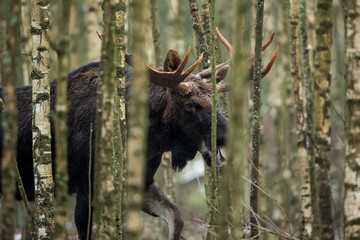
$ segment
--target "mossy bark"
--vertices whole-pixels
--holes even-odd
[[[207,180],[207,185],[208,189],[207,194],[208,209],[207,214],[207,223],[209,227],[208,230],[206,239],[209,240],[218,238],[216,237],[218,229],[216,227],[217,221],[216,223],[217,216],[216,211],[218,208],[218,201],[217,197],[218,193],[217,165],[217,151],[216,140],[217,118],[217,91],[216,84],[217,86],[216,77],[216,54],[215,47],[216,43],[215,24],[216,0],[210,0],[210,20],[207,24],[210,22],[210,28],[208,27],[210,31],[210,52],[211,70],[212,92],[212,104],[211,127],[211,166],[207,173],[208,173]]]
[[[50,16],[50,1],[44,1],[32,0],[32,8],[31,30],[33,42],[32,59],[32,68],[31,77],[33,86],[32,91],[33,114],[32,133],[35,191],[35,195],[37,219],[37,230],[39,239],[48,239],[53,238],[54,230],[54,187],[52,169],[51,144],[50,117],[50,42],[49,38]]]
[[[261,97],[261,89],[260,85],[261,75],[261,67],[262,45],[262,37],[264,9],[264,0],[257,0],[256,22],[255,29],[256,33],[255,52],[255,58],[253,78],[254,79],[253,92],[253,100],[252,123],[252,144],[251,167],[251,177],[250,200],[250,206],[252,210],[252,214],[250,215],[251,233],[251,237],[257,239],[258,237],[257,221],[255,216],[258,212],[258,195],[259,175],[260,131],[261,115],[260,117]]]
[[[330,137],[331,124],[330,117],[331,113],[330,94],[330,86],[331,80],[330,69],[331,59],[332,27],[332,22],[330,21],[332,5],[332,2],[328,0],[319,0],[317,4],[316,23],[316,48],[314,64],[315,71],[314,76],[314,110],[313,114],[314,122],[314,140],[318,150],[315,153],[315,163],[318,167],[317,173],[318,191],[320,218],[320,238],[325,240],[328,239],[334,239],[334,235],[332,222],[331,205],[331,193],[329,179],[330,155],[331,135]]]
[[[96,130],[96,142],[94,166],[94,198],[93,235],[94,239],[113,239],[117,236],[116,225],[116,214],[117,216],[115,201],[114,172],[113,173],[114,162],[114,158],[113,154],[114,150],[114,113],[116,90],[115,59],[115,21],[116,1],[105,0],[103,5],[104,11],[104,39],[102,49],[100,68],[100,81],[98,86],[97,103]]]
[[[209,66],[208,59],[209,61],[209,50],[208,52],[209,47],[206,43],[205,35],[204,34],[204,30],[201,18],[199,12],[198,2],[195,0],[189,0],[190,12],[192,19],[192,24],[194,31],[196,40],[196,44],[197,56],[200,56],[202,52],[204,54],[202,62],[202,63],[199,64],[199,69],[202,69],[210,67]]]
[[[1,58],[2,62],[0,63],[1,69],[1,75],[3,87],[3,96],[4,110],[2,113],[2,120],[3,136],[2,145],[3,143],[1,162],[2,160],[2,168],[0,173],[2,188],[2,204],[0,213],[1,225],[1,239],[10,240],[14,239],[15,229],[15,218],[16,166],[17,136],[17,112],[15,88],[15,84],[18,74],[14,70],[19,62],[20,54],[18,50],[20,31],[20,9],[21,5],[19,0],[15,0],[7,3],[3,2],[0,4],[2,16],[1,23],[5,23],[6,34],[3,37],[7,40],[2,42],[4,49],[1,49]]]
[[[345,169],[345,178],[344,182],[345,186],[344,212],[345,216],[345,239],[353,240],[360,239],[360,211],[359,213],[360,206],[360,150],[359,144],[360,128],[360,66],[360,1],[353,1],[347,0],[346,3],[347,16],[346,27],[347,62],[346,85],[346,103],[345,107],[346,111],[346,146]]]

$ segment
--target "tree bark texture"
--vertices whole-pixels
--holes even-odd
[[[2,145],[3,143],[1,162],[2,167],[0,175],[2,187],[2,198],[1,214],[0,218],[2,223],[0,228],[1,232],[1,238],[5,240],[10,240],[14,239],[15,227],[15,218],[16,168],[17,133],[17,111],[15,89],[15,84],[18,74],[14,70],[19,62],[20,56],[18,51],[20,31],[20,18],[21,4],[19,0],[15,0],[7,3],[1,3],[0,6],[5,9],[0,10],[3,15],[1,21],[5,25],[6,33],[3,37],[6,39],[4,48],[4,52],[0,54],[2,56],[0,65],[2,70],[3,98],[4,108],[2,118],[3,135]]]
[[[196,0],[189,0],[190,11],[192,19],[192,25],[194,30],[196,41],[197,56],[199,57],[203,52],[204,54],[202,63],[199,64],[199,68],[201,69],[205,68],[206,62],[205,64],[205,59],[209,59],[209,50],[208,52],[209,47],[206,43],[206,39],[205,38],[203,25],[200,17],[198,4]]]
[[[308,31],[307,24],[308,22],[306,12],[306,0],[299,0],[299,31],[300,35],[301,67],[302,78],[306,100],[304,112],[306,113],[305,124],[305,135],[307,158],[307,163],[303,163],[304,169],[304,185],[302,188],[302,196],[303,226],[303,236],[311,238],[313,233],[314,217],[318,218],[318,214],[313,210],[314,197],[312,189],[313,189],[316,183],[314,177],[314,149],[312,141],[313,137],[313,120],[312,116],[313,104],[313,82],[312,82],[310,65],[308,43]]]
[[[101,57],[100,75],[101,79],[98,87],[97,102],[96,131],[96,145],[94,167],[94,212],[93,237],[96,239],[114,239],[117,234],[116,227],[116,215],[115,199],[114,176],[113,168],[114,166],[113,158],[114,146],[114,111],[116,91],[115,70],[115,21],[116,1],[106,0],[104,3],[104,38]]]
[[[251,233],[251,237],[258,239],[258,234],[257,221],[255,216],[258,212],[258,196],[259,176],[259,162],[260,140],[260,130],[261,118],[260,114],[261,100],[261,89],[260,85],[261,75],[261,67],[262,45],[262,30],[263,26],[264,6],[264,0],[257,0],[256,22],[255,29],[256,33],[255,52],[255,58],[253,78],[254,79],[253,92],[253,100],[252,123],[252,144],[251,167],[251,178],[250,201],[250,205],[252,213],[250,215]]]
[[[314,64],[314,110],[313,114],[314,120],[314,139],[317,149],[315,153],[315,162],[318,166],[317,175],[320,218],[320,230],[321,234],[320,238],[325,240],[334,238],[331,209],[331,191],[329,183],[330,153],[330,149],[331,139],[330,135],[331,125],[330,117],[331,113],[330,96],[330,89],[331,77],[330,72],[332,33],[332,23],[330,19],[332,6],[332,1],[328,0],[318,0],[316,18],[316,48]]]
[[[115,29],[115,37],[116,45],[115,49],[116,73],[117,80],[116,81],[116,88],[117,90],[115,99],[114,118],[114,179],[116,210],[117,231],[118,239],[123,240],[124,215],[125,211],[124,206],[125,193],[124,189],[125,177],[124,171],[126,159],[126,136],[127,138],[125,111],[125,52],[126,47],[125,38],[126,38],[125,31],[125,17],[126,5],[125,0],[118,0],[117,5]]]
[[[55,118],[55,142],[56,154],[55,159],[56,163],[55,178],[56,183],[55,218],[55,239],[64,239],[66,234],[66,216],[67,208],[68,186],[68,166],[67,162],[68,158],[68,137],[67,118],[68,110],[67,95],[68,85],[67,83],[70,64],[70,39],[69,35],[70,21],[70,16],[71,0],[63,0],[58,3],[59,14],[58,15],[58,27],[56,49],[58,59],[57,70],[58,80],[57,78],[56,93]]]
[[[345,170],[345,198],[344,203],[345,225],[345,239],[353,240],[360,239],[360,145],[359,147],[360,137],[360,77],[360,1],[354,1],[346,0],[347,7],[347,20],[346,25],[347,33],[346,38],[347,54],[346,99],[346,103],[345,107],[346,111],[346,147]]]
[[[21,18],[20,41],[21,51],[23,56],[22,61],[22,67],[23,77],[22,84],[26,85],[30,85],[30,75],[32,68],[32,60],[30,56],[32,51],[32,46],[31,25],[31,1],[27,0],[21,0]]]
[[[311,221],[311,196],[310,177],[309,164],[307,156],[306,141],[306,132],[305,111],[303,99],[303,82],[300,75],[299,54],[299,2],[296,0],[291,0],[291,19],[290,23],[291,43],[291,73],[294,87],[294,91],[296,114],[297,149],[297,158],[301,167],[301,201],[302,223],[301,230],[302,228],[302,239],[310,239],[312,226]]]
[[[144,61],[145,57],[145,41],[144,37],[146,19],[145,18],[145,3],[141,0],[134,0],[130,2],[131,16],[131,28],[132,38],[131,36],[132,47],[131,51],[133,55],[133,71],[132,84],[130,90],[130,102],[128,114],[128,130],[129,130],[127,147],[128,155],[128,173],[127,177],[128,193],[126,204],[127,216],[125,234],[125,239],[134,240],[141,240],[142,218],[141,209],[143,205],[144,177],[144,164],[146,160],[146,145],[148,124],[147,85],[147,72],[146,65]]]
[[[34,171],[35,191],[35,199],[37,207],[36,211],[37,215],[37,232],[39,239],[49,239],[53,237],[54,231],[54,220],[53,216],[54,206],[54,187],[52,169],[51,144],[50,115],[50,45],[49,40],[50,12],[50,2],[46,1],[32,0],[31,9],[32,9],[31,30],[33,42],[32,59],[32,69],[31,76],[33,88],[32,89],[33,114],[32,133]]]
[[[218,187],[217,170],[217,148],[216,144],[217,114],[217,107],[216,68],[216,54],[215,47],[216,43],[215,34],[215,22],[216,4],[216,0],[210,0],[210,21],[207,23],[210,31],[210,52],[211,70],[212,92],[212,104],[211,127],[211,166],[208,172],[210,174],[207,176],[208,182],[208,188],[209,188],[207,197],[208,205],[207,218],[207,222],[209,226],[206,239],[208,240],[215,239],[217,234],[216,222],[218,205],[217,192]]]

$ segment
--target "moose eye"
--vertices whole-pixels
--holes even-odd
[[[185,111],[192,112],[196,111],[195,110],[195,107],[193,103],[189,103],[185,104]]]

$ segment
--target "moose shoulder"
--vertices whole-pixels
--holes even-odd
[[[174,240],[179,239],[183,223],[180,212],[176,206],[170,202],[156,185],[153,178],[160,164],[162,154],[167,151],[172,151],[172,165],[175,170],[182,170],[186,165],[188,160],[192,160],[197,152],[201,153],[206,163],[210,165],[211,153],[210,149],[211,117],[212,106],[211,95],[211,70],[205,70],[197,74],[192,73],[201,61],[202,56],[184,72],[190,53],[190,47],[183,61],[175,50],[169,50],[162,69],[158,70],[149,67],[149,98],[148,102],[150,123],[147,145],[144,211],[151,215],[164,218],[169,226],[169,239]],[[94,156],[89,156],[90,146],[94,154],[95,134],[90,135],[90,127],[95,125],[97,87],[99,78],[99,63],[90,63],[68,74],[68,93],[69,109],[67,122],[69,127],[68,148],[69,193],[77,193],[75,220],[80,239],[86,239],[90,203],[89,194],[89,158],[94,159]],[[16,91],[18,107],[18,137],[17,160],[24,187],[29,200],[34,200],[33,163],[32,156],[32,87],[19,87]],[[227,122],[226,118],[219,112],[217,112],[217,146],[224,145]],[[216,66],[216,78],[219,83],[225,76],[229,67],[229,61]],[[50,85],[51,107],[54,110],[56,79]],[[218,36],[232,55],[231,45],[218,32]],[[126,71],[126,85],[131,87],[131,71]],[[227,91],[229,87],[223,84],[217,83],[218,91]],[[51,134],[54,134],[54,127],[51,121]],[[0,152],[2,152],[2,140],[0,140]],[[0,127],[0,136],[4,133]],[[268,72],[274,59],[269,64]],[[89,146],[90,136],[92,145]],[[0,98],[3,93],[0,89]],[[54,141],[51,146],[55,146]],[[55,149],[51,149],[53,154]],[[91,167],[93,171],[93,161]]]

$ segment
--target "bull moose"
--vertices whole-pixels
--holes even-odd
[[[149,98],[148,102],[150,123],[148,134],[144,202],[143,210],[150,215],[163,218],[168,223],[170,240],[178,240],[183,226],[183,222],[179,209],[165,196],[154,182],[154,176],[160,164],[162,154],[167,151],[172,151],[172,167],[179,171],[185,167],[188,161],[193,159],[197,152],[201,153],[208,166],[211,162],[210,140],[212,103],[211,96],[211,70],[207,69],[197,74],[192,73],[202,60],[202,56],[191,66],[187,70],[183,71],[190,55],[190,47],[183,61],[175,50],[168,51],[163,67],[159,70],[149,67],[149,78],[151,82],[149,86]],[[95,126],[97,88],[99,77],[99,63],[90,63],[68,74],[68,95],[69,109],[67,122],[69,127],[68,150],[69,193],[77,193],[75,216],[75,221],[80,240],[86,239],[90,203],[89,194],[89,157],[94,160],[94,156],[89,156],[89,140],[92,135],[91,153],[94,153],[94,134],[90,135],[90,125]],[[18,136],[17,161],[28,199],[33,202],[34,197],[33,163],[32,152],[32,86],[25,86],[16,88],[18,108]],[[219,92],[229,91],[229,86],[219,82],[224,79],[229,68],[230,60],[216,66],[217,88]],[[227,120],[219,110],[217,116],[217,146],[224,146],[227,124]],[[56,80],[53,80],[50,85],[51,109],[54,111]],[[232,47],[217,30],[217,35],[232,56]],[[276,51],[272,59],[262,72],[262,76],[267,75],[276,57]],[[127,70],[126,77],[127,82],[131,81],[131,71]],[[54,134],[54,125],[51,121],[51,134]],[[54,152],[54,138],[52,138],[52,152]],[[0,140],[0,152],[2,152],[2,137]],[[264,48],[271,42],[272,38],[265,44]],[[4,133],[0,128],[0,136]],[[22,199],[18,193],[17,199]],[[3,93],[0,89],[0,98]]]

